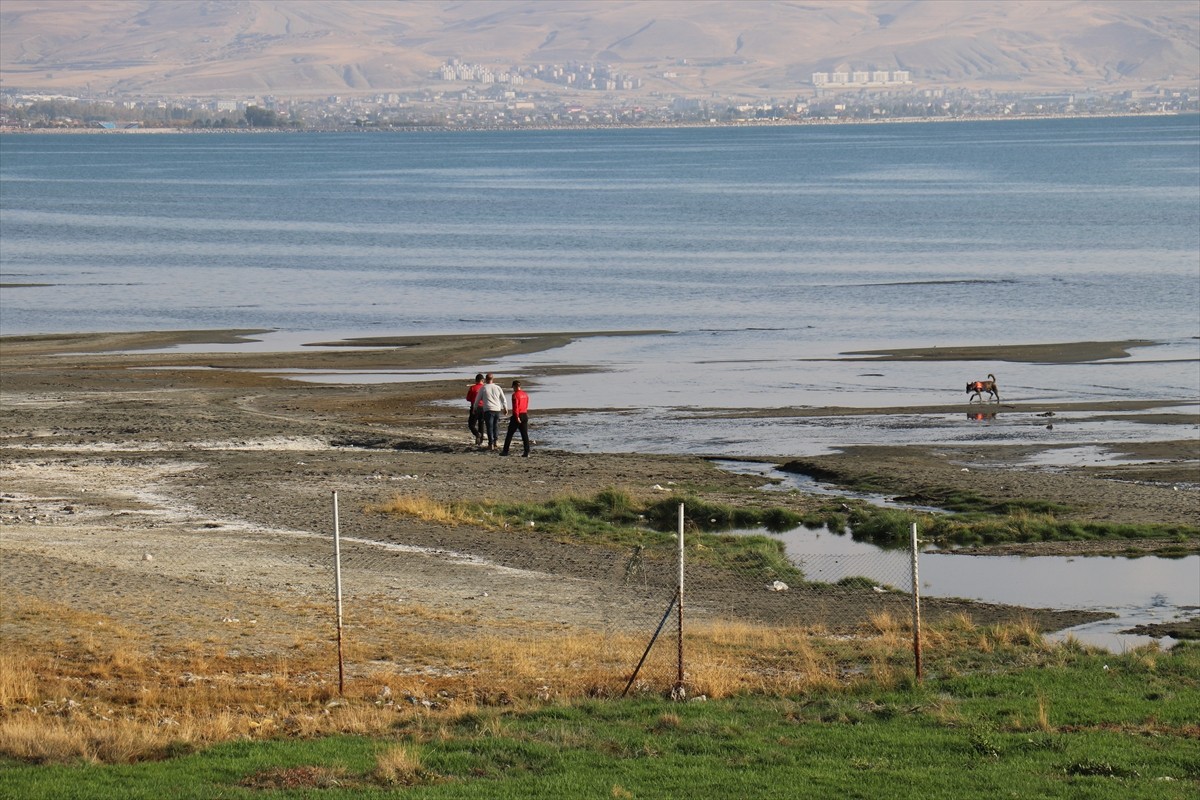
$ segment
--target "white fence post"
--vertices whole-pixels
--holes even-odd
[[[916,680],[920,682],[923,676],[922,671],[921,629],[920,614],[918,564],[918,548],[917,525],[914,521],[911,525],[911,565],[913,644]]]
[[[335,490],[332,494],[333,507],[335,580],[337,645],[338,656],[339,694],[344,694],[344,667],[342,630],[343,624],[341,578],[340,555],[340,529],[337,492]]]
[[[675,699],[680,700],[685,698],[684,679],[684,650],[683,637],[685,554],[684,543],[684,524],[685,514],[684,503],[679,503],[678,508],[678,583],[677,590],[678,606],[677,610],[678,630],[677,680],[672,695]]]

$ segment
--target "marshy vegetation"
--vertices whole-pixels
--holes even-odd
[[[714,502],[690,495],[675,495],[641,503],[621,490],[607,489],[590,498],[567,496],[540,503],[440,503],[424,497],[400,497],[373,510],[413,516],[437,522],[537,528],[551,535],[619,547],[635,545],[676,530],[678,504],[685,506],[685,531],[701,534],[707,551],[728,561],[746,549],[771,550],[775,540],[766,537],[710,535],[733,529],[762,529],[776,533],[800,527],[823,528],[883,547],[908,547],[911,525],[917,524],[922,541],[942,545],[964,545],[1022,543],[1041,541],[1154,540],[1170,542],[1156,551],[1160,556],[1183,555],[1200,551],[1200,525],[1138,524],[1080,520],[1070,517],[1066,506],[1038,501],[991,502],[971,493],[945,492],[897,498],[897,502],[939,506],[952,513],[935,513],[912,509],[879,507],[860,500],[829,499],[803,513],[783,506],[735,505]]]

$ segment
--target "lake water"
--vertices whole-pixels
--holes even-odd
[[[535,411],[581,407],[597,412],[556,428],[544,414],[542,438],[573,449],[675,449],[736,455],[815,452],[858,441],[1039,441],[1069,443],[1145,436],[1144,424],[1064,419],[1052,429],[1009,413],[978,421],[965,417],[708,423],[697,408],[961,403],[965,381],[996,372],[1006,399],[1029,401],[1142,397],[1195,401],[1200,385],[1200,116],[1108,119],[750,128],[365,134],[4,135],[0,142],[0,331],[7,333],[147,329],[272,328],[268,342],[288,347],[337,335],[562,331],[665,330],[670,334],[585,340],[556,351],[489,366],[506,375],[554,364],[594,364],[604,372],[542,381],[532,387]],[[860,349],[1128,339],[1154,340],[1127,359],[1084,365],[846,361],[839,354]],[[1165,426],[1154,435],[1196,437],[1197,430]]]
[[[712,361],[750,356],[830,355],[845,349],[915,345],[1140,338],[1187,342],[1200,328],[1200,226],[1200,117],[801,127],[386,134],[5,135],[0,140],[4,248],[0,260],[4,282],[50,282],[54,288],[5,292],[4,332],[243,327],[382,333],[665,329],[682,333],[673,348],[705,350]]]
[[[560,365],[593,364],[595,373],[538,379],[531,386],[536,439],[567,449],[796,456],[857,443],[1068,443],[1079,458],[1110,458],[1097,443],[1155,438],[1200,439],[1196,426],[1151,424],[1129,417],[1064,412],[1053,422],[1001,406],[994,416],[955,413],[720,419],[708,410],[963,404],[965,381],[995,372],[1007,402],[1156,399],[1172,414],[1200,408],[1200,116],[1110,119],[752,128],[357,134],[4,135],[0,148],[0,333],[269,327],[260,348],[287,349],[344,335],[661,330],[645,336],[587,338],[554,351],[462,369],[462,381],[485,366],[505,377]],[[884,348],[1126,340],[1152,340],[1127,358],[1080,365],[848,360],[849,351]],[[385,371],[377,375],[296,375],[308,380],[399,381],[432,376]],[[567,419],[554,411],[586,410]]]

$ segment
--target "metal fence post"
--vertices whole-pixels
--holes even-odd
[[[676,700],[685,698],[684,679],[684,646],[683,641],[684,625],[683,621],[684,613],[684,586],[685,564],[684,531],[684,503],[679,503],[678,508],[678,582],[677,590],[678,604],[677,612],[678,632],[677,680],[671,696]]]
[[[915,672],[917,683],[923,679],[922,666],[921,630],[919,592],[918,561],[918,548],[917,523],[911,523],[911,566],[912,600],[913,645],[915,664]]]
[[[332,494],[333,507],[335,580],[337,646],[338,661],[339,694],[344,694],[344,667],[342,630],[343,626],[340,556],[340,530],[337,492],[335,490]]]

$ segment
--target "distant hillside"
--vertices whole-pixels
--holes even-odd
[[[1011,90],[1136,88],[1155,83],[1186,87],[1200,83],[1200,4],[1194,0],[1013,0],[981,2],[950,0],[812,0],[808,2],[635,0],[409,0],[400,3],[376,0],[4,0],[0,5],[0,78],[2,87],[49,91],[112,91],[137,95],[275,94],[292,96],[406,91],[436,85],[433,72],[452,58],[503,68],[541,63],[606,62],[643,81],[641,90],[683,95],[766,96],[807,92],[812,72],[846,70],[908,70],[918,86],[957,86]]]

